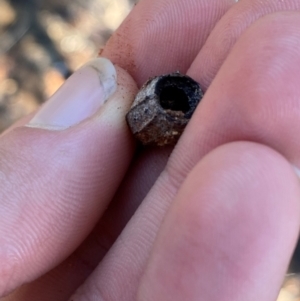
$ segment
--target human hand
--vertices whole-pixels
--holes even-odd
[[[300,8],[300,2],[245,0],[236,3],[230,0],[209,1],[205,0],[145,0],[139,3],[108,43],[102,54],[121,67],[117,68],[119,85],[115,94],[99,109],[100,105],[107,98],[99,85],[95,70],[90,67],[78,71],[33,119],[34,127],[22,126],[9,131],[0,138],[1,201],[0,206],[0,296],[32,280],[0,301],[21,301],[146,300],[275,300],[298,235],[300,185],[292,166],[300,166],[297,133],[300,126],[299,109],[299,77],[300,13],[294,12],[270,13],[287,10],[295,11]],[[175,149],[142,149],[128,168],[135,149],[134,142],[126,126],[124,116],[137,89],[130,76],[120,68],[127,70],[139,86],[149,77],[178,70],[196,79],[207,92]],[[107,61],[97,64],[102,78],[114,78],[114,70]],[[18,123],[25,126],[32,116]],[[91,118],[83,119],[97,111]],[[129,219],[138,206],[137,213]]]

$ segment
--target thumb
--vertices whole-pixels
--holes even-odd
[[[125,173],[134,150],[134,144],[128,131],[125,120],[125,114],[130,106],[137,89],[133,79],[123,70],[113,66],[109,59],[99,58],[84,66],[72,75],[63,86],[37,113],[27,125],[12,130],[0,137],[0,297],[22,284],[33,280],[55,266],[64,259],[75,249],[91,230],[107,206]]]

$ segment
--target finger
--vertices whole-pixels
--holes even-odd
[[[209,301],[216,300],[221,296],[224,301],[258,300],[271,301],[276,299],[298,236],[300,220],[300,191],[299,180],[288,161],[271,149],[261,145],[247,142],[238,142],[221,146],[205,156],[189,175],[180,190],[166,217],[155,243],[145,274],[142,279],[137,300],[154,300],[197,300],[201,299]]]
[[[116,69],[107,59],[97,59],[76,72],[65,84],[42,108],[25,127],[17,128],[2,136],[0,142],[0,165],[1,175],[0,198],[0,297],[25,282],[31,281],[55,266],[68,256],[82,241],[91,230],[105,209],[122,179],[129,164],[134,148],[134,144],[129,134],[124,117],[136,92],[135,82],[124,70],[118,68],[118,82],[116,82]],[[122,146],[122,154],[118,153]]]
[[[216,23],[221,17],[235,2],[235,0],[221,0],[215,1],[203,0],[199,1],[189,0],[183,2],[180,0],[165,0],[161,1],[145,0],[137,4],[132,12],[108,42],[104,50],[101,54],[109,59],[129,72],[140,86],[150,77],[179,70],[184,74],[198,53]]]
[[[130,170],[126,175],[126,177],[113,200],[103,216],[91,233],[78,249],[61,264],[51,271],[30,284],[24,285],[5,298],[1,298],[1,301],[38,301],[67,300],[70,296],[92,272],[107,252],[136,210],[147,193],[153,185],[154,179],[158,177],[165,165],[164,157],[169,153],[169,149],[156,149],[152,148],[145,151],[133,161]],[[152,169],[143,167],[150,167],[149,160],[155,160],[155,165]]]
[[[235,1],[231,0],[209,1],[185,1],[184,5],[179,1],[152,1],[146,0],[140,2],[107,44],[102,55],[110,58],[117,64],[128,70],[140,85],[150,76],[180,69],[183,73],[187,68],[204,43],[210,31],[218,20]],[[55,270],[32,285],[24,287],[9,300],[38,300],[48,298],[52,300],[64,300],[91,271],[117,237],[166,163],[171,150],[159,152],[153,151],[142,153],[130,170],[129,179],[122,186],[104,220],[94,231],[83,246],[66,262]],[[115,223],[116,218],[121,222]],[[53,289],[57,287],[61,289]]]
[[[216,1],[186,1],[183,6],[181,1],[152,1],[146,0],[139,3],[107,44],[102,54],[108,57],[131,73],[136,79],[138,83],[142,83],[151,76],[176,70],[186,70],[197,52],[204,44],[208,34],[219,19],[235,2],[226,0]],[[165,166],[173,147],[160,150],[142,150],[137,158],[136,163],[132,164],[132,169],[123,183],[113,201],[116,205],[109,209],[102,223],[101,233],[96,234],[102,241],[111,241],[106,246],[111,247],[111,242],[115,240],[147,193],[154,182]],[[123,221],[118,227],[114,221],[118,219]],[[165,43],[171,39],[173,43]],[[125,46],[120,48],[120,43]]]
[[[268,145],[280,152],[293,163],[298,166],[300,162],[298,141],[295,135],[300,126],[299,117],[299,97],[300,91],[297,79],[299,75],[297,64],[300,59],[299,54],[295,50],[300,44],[300,35],[294,28],[300,24],[300,13],[290,13],[286,12],[272,14],[265,17],[256,22],[239,40],[220,70],[217,76],[208,90],[202,103],[190,123],[178,146],[177,152],[171,165],[185,174],[206,153],[215,147],[226,142],[244,139],[255,141]],[[186,156],[180,161],[174,162],[184,150]],[[255,38],[256,43],[252,44]]]
[[[186,1],[183,8],[181,1],[154,1],[144,0],[139,3],[109,41],[101,55],[108,57],[134,75],[138,81],[143,82],[143,75],[146,79],[151,76],[152,68],[158,68],[156,72],[164,72],[178,69],[178,60],[182,62],[187,59],[194,48],[200,49],[205,41],[208,33],[218,20],[235,1],[222,0],[217,2],[197,1]],[[112,206],[107,212],[101,224],[101,233],[96,231],[98,237],[103,241],[111,241],[106,245],[108,249],[119,234],[162,170],[166,163],[172,148],[167,148],[158,151],[153,149],[141,150],[129,173],[114,199]],[[163,45],[157,58],[162,56],[168,58],[168,63],[163,59],[158,63],[150,60],[159,44]],[[197,30],[196,35],[193,39],[193,46],[181,51],[182,44],[191,43],[190,32]],[[170,40],[177,26],[176,36],[172,44],[165,43],[166,38],[165,34],[169,34]],[[149,15],[154,16],[156,26],[148,25],[147,19]],[[145,65],[132,69],[132,60],[136,60],[133,65],[137,66],[139,61],[143,61]],[[197,12],[201,12],[201,18],[197,16],[197,20],[191,20],[191,15]],[[123,220],[119,227],[114,220]],[[174,57],[170,56],[171,47],[174,52]],[[176,53],[173,48],[174,44],[177,48]],[[131,58],[133,52],[137,54]],[[120,48],[120,42],[124,46]],[[164,12],[169,12],[165,16]],[[197,28],[201,25],[202,29]]]
[[[172,1],[168,0],[160,1],[145,0],[140,2],[109,41],[102,54],[131,73],[140,85],[151,76],[176,70],[186,70],[204,43],[210,31],[224,13],[232,6],[235,1],[222,0],[214,2],[205,0],[197,1],[187,0],[183,6],[180,0]],[[101,227],[105,230],[98,234],[102,241],[108,241],[107,236],[112,237],[114,241],[145,196],[165,165],[173,148],[169,147],[163,150],[142,150],[126,179],[115,198],[114,202],[116,206],[109,209]],[[115,220],[117,216],[124,221],[120,227],[110,221]],[[126,216],[122,213],[127,212],[127,208],[131,208]],[[120,44],[125,46],[120,48]]]
[[[144,0],[139,3],[109,41],[101,55],[106,56],[129,72],[136,80],[140,84],[153,75],[176,70],[186,70],[204,43],[209,33],[218,20],[235,1],[222,0],[214,1],[186,1],[183,6],[180,0],[172,1],[168,0],[160,1],[154,1]],[[141,152],[121,187],[113,202],[116,206],[108,211],[97,232],[97,237],[109,248],[120,233],[164,167],[172,150],[172,147],[161,150],[146,150]],[[113,220],[124,220],[118,226]],[[126,216],[122,213],[129,212]]]
[[[293,11],[300,10],[300,2],[295,0],[277,1],[244,0],[231,7],[214,28],[203,47],[200,51],[188,72],[190,76],[198,79],[204,89],[207,89],[227,57],[235,43],[247,28],[258,19],[273,12],[284,11]]]
[[[299,88],[298,81],[299,77],[297,63],[300,58],[297,48],[300,41],[299,33],[296,29],[300,25],[299,14],[284,13],[267,16],[255,23],[243,36],[234,48],[207,92],[174,151],[165,169],[119,238],[104,259],[78,293],[83,296],[89,294],[113,300],[121,299],[132,300],[136,296],[137,286],[142,275],[153,243],[166,211],[189,172],[203,156],[216,147],[228,142],[238,140],[250,140],[266,144],[277,150],[295,164],[299,163],[299,143],[297,137],[299,124],[298,99]],[[283,97],[282,91],[289,91]]]

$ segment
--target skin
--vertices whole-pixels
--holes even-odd
[[[175,149],[139,149],[135,154],[135,145],[123,119],[130,102],[123,103],[123,110],[117,114],[108,104],[94,117],[61,133],[32,129],[20,126],[6,132],[0,139],[1,196],[0,201],[0,291],[1,301],[42,301],[193,300],[250,300],[273,301],[277,295],[298,237],[300,218],[300,186],[294,167],[300,167],[298,134],[300,130],[299,47],[300,1],[222,0],[214,1],[198,0],[158,0],[141,0],[110,40],[102,54],[124,69],[121,86],[128,87],[124,95],[137,92],[132,80],[124,70],[129,73],[139,86],[150,76],[179,70],[198,80],[207,92]],[[107,121],[114,119],[113,126],[107,127]],[[64,175],[58,179],[57,172]],[[72,152],[61,152],[67,148]]]

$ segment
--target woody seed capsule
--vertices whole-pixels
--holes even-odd
[[[198,104],[203,97],[203,93],[198,83],[191,78],[176,72],[170,74],[156,77],[149,79],[143,86],[137,95],[130,110],[126,116],[127,122],[134,136],[144,145],[155,145],[162,146],[176,143],[190,119]]]

